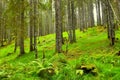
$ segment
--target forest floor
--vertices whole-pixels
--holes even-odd
[[[39,37],[37,40],[38,40],[38,46],[37,44],[39,58],[36,60],[34,57],[34,52],[29,52],[29,39],[25,39],[25,51],[27,53],[22,56],[18,57],[19,53],[19,49],[17,49],[16,53],[13,53],[14,49],[14,44],[12,43],[9,45],[2,48],[0,48],[0,80],[120,80],[120,53],[118,53],[120,50],[120,39],[116,40],[116,42],[114,46],[110,46],[110,42],[107,38],[107,33],[105,29],[100,27],[94,27],[94,28],[86,30],[85,32],[81,32],[77,29],[76,32],[77,42],[72,44],[68,44],[68,52],[66,53],[55,54],[55,34],[50,34],[46,36]],[[120,38],[120,30],[116,31],[116,38]],[[65,52],[66,48],[66,43],[65,43],[62,48]],[[64,37],[68,37],[66,32],[64,32]],[[43,60],[43,53],[45,53],[45,57]]]

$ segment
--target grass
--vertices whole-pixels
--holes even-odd
[[[77,42],[72,44],[69,44],[68,49],[69,49],[67,54],[55,54],[55,34],[50,34],[46,36],[41,36],[43,37],[38,38],[38,42],[40,42],[41,43],[37,45],[39,57],[38,61],[34,59],[34,52],[29,52],[29,39],[26,39],[25,42],[25,50],[26,54],[20,57],[16,57],[19,55],[19,47],[16,52],[17,53],[13,53],[14,45],[15,44],[11,44],[0,49],[0,79],[3,80],[118,80],[120,79],[119,74],[120,76],[120,67],[119,69],[120,63],[120,57],[115,55],[119,50],[120,52],[120,40],[116,41],[115,45],[111,47],[109,44],[110,43],[108,39],[107,38],[107,32],[103,29],[100,27],[95,28],[89,29],[85,32],[81,32],[78,30],[76,30],[76,34]],[[81,73],[81,75],[77,75],[76,72],[77,71],[76,66],[80,66],[83,65],[89,67],[93,66],[97,69],[94,71],[98,74],[96,75],[92,75],[91,73],[85,74],[86,73]],[[46,72],[42,73],[45,74],[43,78],[39,75],[39,71],[41,71],[50,67],[51,67],[51,64],[54,69],[56,74],[55,74],[52,76],[48,76],[48,74]],[[43,50],[45,53],[46,57],[44,62],[43,64],[42,56]],[[120,36],[120,30],[116,31],[116,37],[119,38]],[[64,37],[68,37],[67,33],[65,32],[63,33]],[[62,48],[65,50],[66,44],[64,44]],[[12,53],[11,55],[7,56],[8,53]]]

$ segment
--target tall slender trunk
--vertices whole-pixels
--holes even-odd
[[[55,0],[55,13],[56,27],[56,52],[61,53],[62,51],[62,41],[61,34],[62,36],[61,31],[61,18],[60,14],[61,16],[60,5],[61,0]]]
[[[33,0],[30,0],[30,9],[29,13],[30,17],[30,32],[29,30],[30,34],[30,51],[31,51],[35,50],[33,48]]]
[[[61,16],[60,14],[61,26],[61,34],[62,44],[64,44],[63,36],[62,32],[63,34],[63,9],[62,5],[63,7],[63,2],[61,0],[60,4],[60,8]]]
[[[37,45],[37,29],[36,31],[37,27],[37,14],[36,16],[37,10],[37,2],[38,1],[34,0],[34,44],[35,56],[36,60],[38,58]]]
[[[20,18],[21,16],[20,20],[21,19],[20,32],[20,36],[19,34],[20,38],[20,44],[19,42],[20,48],[20,55],[24,54],[25,53],[24,48],[24,28],[25,30],[24,26],[25,28],[24,23],[24,0],[19,1],[21,2],[21,9],[20,14],[21,12]]]
[[[115,31],[114,18],[114,14],[112,9],[110,0],[106,0],[107,12],[107,21],[108,27],[107,25],[108,29],[108,37],[110,41],[110,43],[113,47],[115,40]]]
[[[85,25],[85,8],[84,1],[82,1],[82,14],[81,14],[82,26],[81,26],[84,33]]]
[[[101,11],[100,10],[101,0],[97,0],[96,6],[97,10],[97,25],[100,26],[101,24]]]
[[[91,27],[95,26],[94,23],[95,25],[94,21],[95,23],[94,19],[93,8],[93,1],[93,0],[92,1],[92,2],[90,2],[89,6],[90,4],[89,8],[90,6],[90,14],[89,12],[90,16],[89,14],[90,20],[90,25]]]
[[[70,43],[74,42],[73,41],[73,40],[72,37],[73,39],[72,28],[72,18],[71,13],[72,15],[71,10],[71,0],[68,0],[68,28],[69,28],[68,32]]]
[[[73,36],[73,40],[71,41],[76,42],[76,36],[75,31],[76,27],[75,29],[76,23],[76,17],[75,12],[74,1],[72,0],[71,3],[72,16],[72,28]]]
[[[107,6],[105,5],[105,1],[103,0],[101,2],[102,7],[101,5],[102,11],[102,25],[106,27],[107,23],[107,14],[106,16],[107,12]]]

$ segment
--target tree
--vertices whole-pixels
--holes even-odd
[[[18,29],[20,29],[19,34],[19,41],[20,51],[20,55],[23,55],[25,53],[24,48],[24,28],[25,30],[24,26],[25,28],[24,23],[24,0],[20,0],[20,20],[21,20],[20,24],[20,28]]]
[[[29,13],[30,17],[30,32],[29,30],[30,34],[30,51],[33,51],[34,50],[33,45],[33,0],[30,0],[30,9]]]
[[[72,0],[68,0],[68,25],[69,29],[68,32],[70,43],[76,42],[76,38],[75,31],[76,27],[75,29],[76,23],[75,14],[74,1]]]
[[[37,13],[36,15],[37,11],[37,0],[34,0],[34,44],[35,56],[36,60],[38,58],[37,45]]]
[[[73,38],[72,42],[76,42],[76,36],[75,32],[76,28],[75,29],[76,25],[76,17],[75,12],[75,8],[74,3],[75,5],[74,0],[72,0],[71,3],[72,16],[72,26]]]
[[[2,18],[3,6],[2,7],[3,3],[1,1],[0,4],[0,10],[1,8],[0,13],[0,46],[3,46],[3,29],[2,22]]]
[[[55,23],[56,29],[56,52],[61,53],[62,51],[62,39],[61,34],[62,36],[61,29],[61,19],[60,14],[61,16],[60,6],[61,0],[55,0],[55,15],[56,25]]]
[[[101,22],[101,10],[100,12],[101,6],[101,0],[96,0],[96,5],[97,17],[97,24],[98,26],[102,25]]]
[[[111,4],[110,0],[106,0],[107,14],[107,21],[108,33],[108,37],[111,43],[111,45],[114,45],[115,39],[115,30],[114,19],[114,15]]]
[[[69,30],[68,28],[68,34],[70,42],[71,43],[72,43],[72,39],[73,35],[72,34],[72,23],[71,10],[71,0],[68,0],[68,6],[67,4],[68,10],[68,26]]]

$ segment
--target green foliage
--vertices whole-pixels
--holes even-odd
[[[34,58],[34,52],[29,52],[29,39],[26,39],[25,44],[25,49],[27,53],[24,55],[20,57],[16,57],[19,55],[19,50],[18,48],[16,53],[13,53],[14,44],[11,44],[0,49],[0,79],[3,80],[107,80],[118,80],[120,79],[119,74],[120,76],[120,67],[119,69],[120,63],[120,57],[116,55],[115,55],[120,49],[120,43],[119,45],[120,40],[119,39],[113,47],[112,48],[109,44],[109,42],[107,39],[107,35],[105,31],[100,28],[102,30],[99,30],[99,26],[98,28],[95,28],[89,29],[84,33],[77,30],[76,31],[77,42],[72,44],[70,44],[68,45],[68,49],[69,49],[67,54],[62,53],[58,54],[53,53],[55,52],[54,47],[55,49],[55,34],[51,34],[46,36],[41,37],[38,41],[40,41],[40,44],[38,44],[38,51],[39,57],[36,61]],[[96,75],[91,74],[93,73],[85,73],[84,70],[80,69],[76,69],[77,65],[78,67],[82,66],[86,66],[88,68],[95,67],[95,70],[92,70],[98,74]],[[42,56],[43,50],[45,53],[45,58],[43,61]],[[116,32],[116,37],[120,37],[119,31]],[[68,37],[67,32],[63,33],[64,37]],[[64,51],[65,49],[66,44],[62,46]],[[11,55],[7,56],[9,54],[7,53],[12,53]]]

